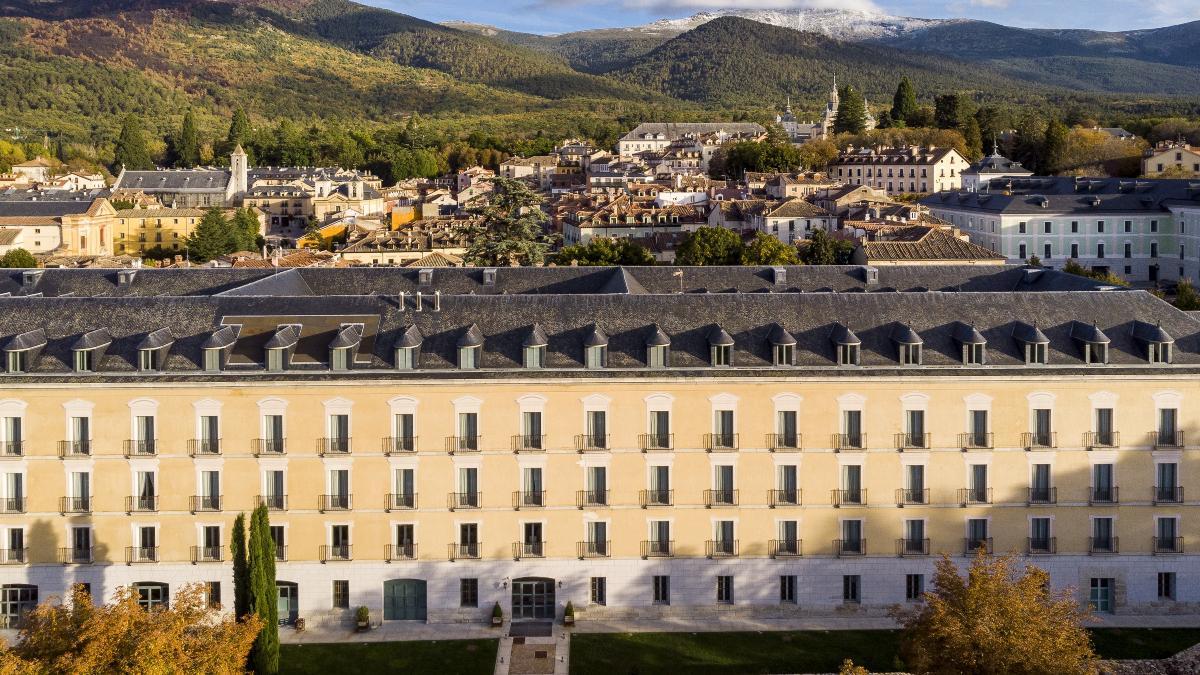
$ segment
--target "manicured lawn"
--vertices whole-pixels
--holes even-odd
[[[473,675],[485,675],[493,673],[498,642],[494,639],[410,642],[335,643],[323,644],[285,644],[280,647],[280,672],[286,675],[347,675],[361,673],[432,673]]]
[[[846,657],[871,670],[895,670],[902,666],[897,660],[899,633],[894,631],[803,631],[797,632],[574,634],[571,641],[571,672],[575,675],[653,675],[659,673],[711,674],[836,672]],[[1200,629],[1098,629],[1093,631],[1095,648],[1101,657],[1118,659],[1164,658],[1200,642]]]

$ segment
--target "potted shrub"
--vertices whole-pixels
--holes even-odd
[[[574,624],[575,620],[575,612],[572,601],[568,601],[565,606],[563,620],[564,625],[570,626]]]
[[[301,618],[297,618],[294,623],[294,627],[297,632],[303,632],[305,629],[305,619]]]
[[[493,626],[501,626],[503,623],[503,611],[499,602],[496,602],[493,608],[491,621]]]
[[[368,607],[364,606],[359,606],[356,611],[356,622],[358,631],[365,631],[369,629],[370,615]]]

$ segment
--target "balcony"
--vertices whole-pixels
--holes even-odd
[[[124,453],[126,457],[153,456],[157,454],[157,439],[142,439],[140,440],[132,439],[124,441]]]
[[[769,554],[772,558],[787,557],[798,557],[802,555],[802,540],[798,539],[784,539],[780,540],[770,540],[768,548]]]
[[[865,432],[858,434],[833,434],[831,441],[832,448],[836,451],[844,451],[861,450],[867,448],[867,440]]]
[[[1056,432],[1027,432],[1022,434],[1021,439],[1021,445],[1026,451],[1053,449],[1057,447]]]
[[[901,557],[920,556],[925,556],[929,555],[930,545],[930,538],[924,538],[916,539],[910,538],[902,538],[896,540],[896,554]]]
[[[1111,449],[1120,447],[1120,433],[1116,431],[1104,431],[1100,432],[1085,432],[1083,441],[1084,447],[1089,450],[1102,449]]]
[[[1089,489],[1089,497],[1088,499],[1089,505],[1114,505],[1119,503],[1119,492],[1118,487],[1113,486],[1109,487],[1093,487]]]
[[[1175,554],[1182,554],[1184,551],[1184,539],[1181,535],[1177,537],[1152,537],[1152,551],[1154,555]]]
[[[704,504],[706,508],[732,506],[738,505],[738,490],[734,489],[711,489],[703,491]]]
[[[384,454],[389,456],[395,454],[403,454],[416,452],[417,440],[417,436],[411,436],[403,437],[387,437],[382,439],[381,444],[381,449]]]
[[[6,548],[0,550],[0,565],[19,565],[27,563],[29,559],[28,548],[18,548],[16,549]]]
[[[334,545],[320,545],[320,562],[323,563],[331,562],[348,561],[352,560],[352,546],[348,544],[338,544]]]
[[[856,490],[838,489],[831,490],[831,502],[834,507],[853,506],[865,506],[867,503],[867,490],[861,488]]]
[[[191,547],[191,560],[193,564],[204,562],[219,562],[223,561],[223,547],[219,545],[215,546],[195,546]]]
[[[1164,504],[1181,504],[1184,500],[1184,491],[1183,487],[1177,486],[1155,486],[1153,489],[1153,502],[1155,505]]]
[[[14,497],[0,498],[0,513],[9,514],[17,514],[25,512],[26,504],[26,499],[22,496],[20,497]]]
[[[605,507],[609,505],[610,501],[609,490],[581,490],[576,492],[576,503],[578,508],[581,509],[588,507]]]
[[[402,561],[409,561],[417,559],[417,544],[412,542],[398,544],[390,544],[386,546],[385,555],[386,555],[385,562]]]
[[[673,449],[673,434],[639,434],[639,446],[642,452],[661,451],[669,451]]]
[[[993,541],[991,537],[978,538],[968,537],[964,539],[964,555],[972,555],[981,550],[987,554],[993,554]]]
[[[336,511],[348,511],[352,509],[352,494],[329,494],[319,495],[319,512]]]
[[[457,509],[477,509],[481,507],[482,497],[482,492],[454,492],[448,494],[448,506],[449,510],[453,511]]]
[[[766,438],[766,447],[773,452],[790,452],[801,451],[803,447],[803,441],[801,433],[794,433],[790,434],[768,434]]]
[[[546,506],[546,491],[529,491],[516,491],[512,493],[512,502],[514,510],[519,510],[522,508],[540,508]]]
[[[278,562],[287,562],[288,558],[288,548],[285,544],[283,546],[276,544],[274,548],[275,550],[275,560]]]
[[[69,547],[71,548],[59,548],[58,553],[58,559],[61,564],[92,564],[94,560],[93,555],[93,550],[91,547],[81,548]]]
[[[157,546],[144,547],[142,546],[130,546],[126,548],[126,563],[131,565],[138,563],[153,563],[159,561],[159,551]]]
[[[19,440],[10,440],[8,441],[0,441],[0,457],[19,457],[24,454],[23,441]]]
[[[188,450],[190,455],[194,457],[199,456],[213,456],[221,454],[222,444],[221,439],[206,438],[204,439],[190,439],[188,442]]]
[[[547,438],[545,434],[537,435],[520,434],[512,436],[511,441],[512,451],[518,454],[522,452],[544,452],[547,447]]]
[[[1181,449],[1185,447],[1184,431],[1153,431],[1148,433],[1148,445],[1152,446],[1155,450],[1164,449]]]
[[[896,500],[897,506],[902,508],[907,505],[926,505],[930,504],[930,490],[927,488],[920,488],[916,489],[896,489]]]
[[[270,495],[259,495],[255,497],[256,506],[265,506],[270,511],[287,511],[287,495],[272,494]]]
[[[779,506],[800,506],[802,503],[802,491],[797,488],[792,489],[774,489],[768,491],[768,504],[770,508],[775,508]]]
[[[834,548],[836,556],[840,558],[845,557],[861,557],[866,555],[866,541],[863,537],[858,539],[837,539],[833,541]]]
[[[458,453],[476,453],[480,452],[481,444],[481,436],[476,435],[472,436],[450,436],[445,439],[447,452],[452,455]]]
[[[704,448],[707,452],[733,452],[738,450],[739,444],[738,434],[734,433],[706,433],[703,438]]]
[[[609,449],[610,440],[608,434],[584,434],[575,436],[575,447],[578,452],[603,451]]]
[[[639,500],[642,508],[652,507],[673,506],[673,490],[668,490],[655,489],[653,490],[641,490],[639,493]]]
[[[908,449],[929,449],[931,446],[931,433],[899,433],[895,434],[895,446],[899,452]]]
[[[66,440],[58,442],[59,458],[85,457],[90,456],[92,451],[92,445],[90,440]]]
[[[137,512],[154,512],[158,510],[158,498],[155,494],[151,496],[132,496],[126,497],[126,512],[130,514]]]
[[[316,446],[317,453],[321,456],[341,456],[351,454],[352,448],[352,439],[349,437],[326,437],[317,439]]]
[[[1031,537],[1027,539],[1026,552],[1030,555],[1047,555],[1056,553],[1056,537],[1047,537],[1037,538]]]
[[[611,541],[583,541],[577,542],[577,555],[579,559],[606,558],[611,556]]]
[[[1026,501],[1028,506],[1041,505],[1052,505],[1057,503],[1057,488],[1053,487],[1032,487],[1026,489],[1027,497]]]
[[[389,493],[387,496],[387,506],[386,510],[390,511],[395,510],[412,510],[417,508],[417,493]]]
[[[739,554],[739,544],[738,540],[707,540],[705,544],[705,553],[707,558],[720,558],[737,557]]]
[[[286,454],[286,439],[282,438],[262,438],[253,440],[253,454],[258,457],[265,456],[278,456]]]
[[[91,512],[91,497],[62,497],[60,500],[60,513],[64,515],[67,514],[86,514]]]
[[[641,543],[641,556],[643,559],[654,558],[669,558],[674,557],[674,541],[660,540],[643,540]]]
[[[201,512],[215,512],[221,510],[222,502],[221,496],[217,495],[201,495],[191,497],[191,509],[192,513]]]
[[[481,559],[481,542],[477,542],[456,543],[452,543],[448,545],[448,560],[452,562],[461,559]]]
[[[990,449],[994,448],[994,433],[986,432],[959,433],[959,446],[965,451],[977,449]]]
[[[513,560],[519,560],[523,558],[541,558],[545,557],[545,542],[541,541],[533,541],[529,542],[513,542],[512,547]]]
[[[1089,554],[1098,555],[1115,554],[1119,552],[1119,538],[1114,536],[1101,538],[1093,537],[1088,537],[1088,548]]]
[[[963,508],[969,505],[992,504],[992,488],[988,488],[967,488],[958,490],[958,501]]]

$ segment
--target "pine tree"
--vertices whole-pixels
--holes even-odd
[[[193,112],[189,111],[184,116],[178,142],[176,166],[180,168],[191,168],[200,164],[201,143]]]
[[[189,259],[194,262],[207,262],[227,253],[233,252],[230,228],[228,221],[219,209],[214,208],[208,211],[188,238],[187,242]]]
[[[891,118],[894,124],[898,126],[900,121],[911,127],[910,119],[917,111],[916,92],[908,77],[904,76],[900,81],[893,99],[893,106],[891,110]]]
[[[236,211],[230,225],[231,235],[234,240],[233,245],[233,251],[254,251],[260,249],[259,240],[261,236],[261,224],[257,218],[250,209],[243,208]]]
[[[257,638],[251,651],[251,663],[257,675],[272,675],[278,672],[279,665],[278,610],[278,593],[276,586],[274,561],[275,557],[273,540],[270,534],[269,516],[266,505],[260,505],[252,512],[248,553],[251,588],[251,608],[263,622],[263,627]]]
[[[845,133],[858,134],[863,132],[866,126],[867,112],[866,104],[862,94],[847,84],[840,92],[840,100],[834,124],[834,133],[838,134]]]
[[[114,172],[119,171],[123,168],[129,170],[153,170],[155,166],[150,154],[146,141],[143,124],[140,118],[131,114],[124,119],[114,152]]]
[[[227,138],[227,143],[231,150],[239,145],[244,145],[249,141],[251,132],[251,123],[243,108],[238,107],[234,112]]]
[[[1054,173],[1062,169],[1062,164],[1068,143],[1069,130],[1065,124],[1055,117],[1048,123],[1045,134],[1045,140],[1042,150],[1042,169],[1047,173]]]
[[[978,121],[974,116],[968,116],[964,125],[961,131],[965,141],[967,152],[967,159],[973,162],[978,160],[983,157],[982,135]]]
[[[465,259],[478,265],[495,266],[508,266],[514,264],[534,265],[544,263],[545,256],[553,243],[558,240],[558,235],[548,234],[546,230],[547,217],[541,206],[542,198],[521,181],[495,177],[491,203],[480,211],[483,224],[470,228],[469,235],[472,242],[466,253]]]
[[[234,610],[235,616],[240,619],[250,614],[250,584],[247,551],[245,520],[245,514],[239,513],[234,522],[231,537],[231,554],[233,566]]]

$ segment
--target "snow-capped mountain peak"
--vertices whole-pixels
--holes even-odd
[[[853,41],[895,37],[955,22],[951,20],[901,17],[874,11],[802,8],[783,10],[743,10],[733,9],[706,11],[682,19],[662,19],[635,29],[640,32],[659,35],[673,35],[688,31],[720,17],[732,16],[795,30],[822,34],[835,39]]]

